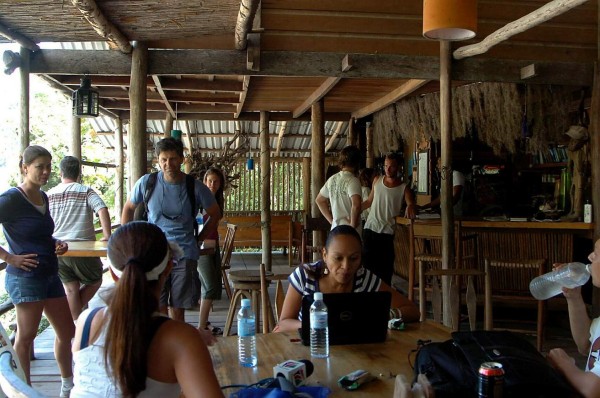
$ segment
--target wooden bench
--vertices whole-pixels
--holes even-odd
[[[233,215],[231,216],[226,214],[221,220],[218,228],[220,238],[224,238],[226,231],[226,227],[227,223],[234,224],[238,226],[234,242],[234,247],[262,247],[261,220],[260,214],[252,215]],[[289,264],[292,267],[293,227],[292,215],[273,215],[271,218],[271,238],[272,246],[283,247],[288,252]]]

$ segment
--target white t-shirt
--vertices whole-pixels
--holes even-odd
[[[329,199],[331,206],[331,210],[333,218],[332,229],[339,225],[350,225],[352,202],[351,197],[355,195],[362,197],[362,192],[359,179],[352,173],[348,171],[340,171],[329,178],[325,184],[321,189],[319,193],[324,197]]]
[[[600,377],[600,363],[599,359],[600,351],[600,317],[594,319],[590,327],[590,341],[591,345],[585,370],[593,373]]]

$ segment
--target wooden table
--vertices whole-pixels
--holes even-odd
[[[330,357],[326,359],[311,358],[309,347],[302,345],[297,339],[297,333],[274,333],[257,335],[258,366],[254,368],[243,368],[238,361],[237,336],[219,338],[217,344],[209,348],[217,376],[221,386],[236,384],[251,384],[268,377],[273,377],[273,367],[287,359],[309,359],[314,363],[315,371],[308,379],[307,385],[316,386],[326,386],[330,388],[334,397],[351,394],[353,398],[362,397],[393,397],[395,375],[402,374],[412,381],[413,371],[408,361],[408,353],[417,347],[417,340],[445,341],[450,338],[450,330],[439,324],[428,322],[409,324],[404,331],[388,331],[388,338],[384,343],[356,345],[339,345],[330,347]],[[356,392],[347,392],[337,385],[337,381],[340,377],[358,369],[368,370],[379,379],[361,386]],[[224,392],[226,396],[236,390],[227,388]]]
[[[62,255],[68,257],[106,257],[107,251],[107,241],[68,241],[68,251]]]

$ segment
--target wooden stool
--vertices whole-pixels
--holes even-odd
[[[260,329],[260,320],[261,302],[260,298],[261,292],[261,279],[259,270],[230,270],[229,277],[233,287],[233,294],[230,305],[224,329],[224,336],[230,335],[231,328],[234,318],[237,314],[238,308],[238,304],[241,308],[241,299],[246,298],[250,299],[253,312],[254,312],[256,321],[256,334]],[[271,271],[265,274],[269,276],[273,275]],[[263,310],[268,311],[268,308]]]

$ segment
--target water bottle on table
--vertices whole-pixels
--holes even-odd
[[[545,300],[557,295],[562,292],[562,287],[573,288],[584,285],[590,279],[589,265],[577,262],[572,262],[543,275],[537,277],[532,280],[529,285],[531,293],[537,300]]]
[[[256,331],[255,327],[256,323],[255,316],[251,308],[251,300],[247,299],[241,299],[241,308],[237,315],[238,327],[238,352],[240,364],[245,367],[253,367],[257,365],[256,337],[255,335]]]
[[[329,356],[328,322],[328,311],[326,306],[323,301],[323,294],[320,292],[314,292],[314,301],[310,308],[310,348],[311,356],[319,358],[325,358]]]

